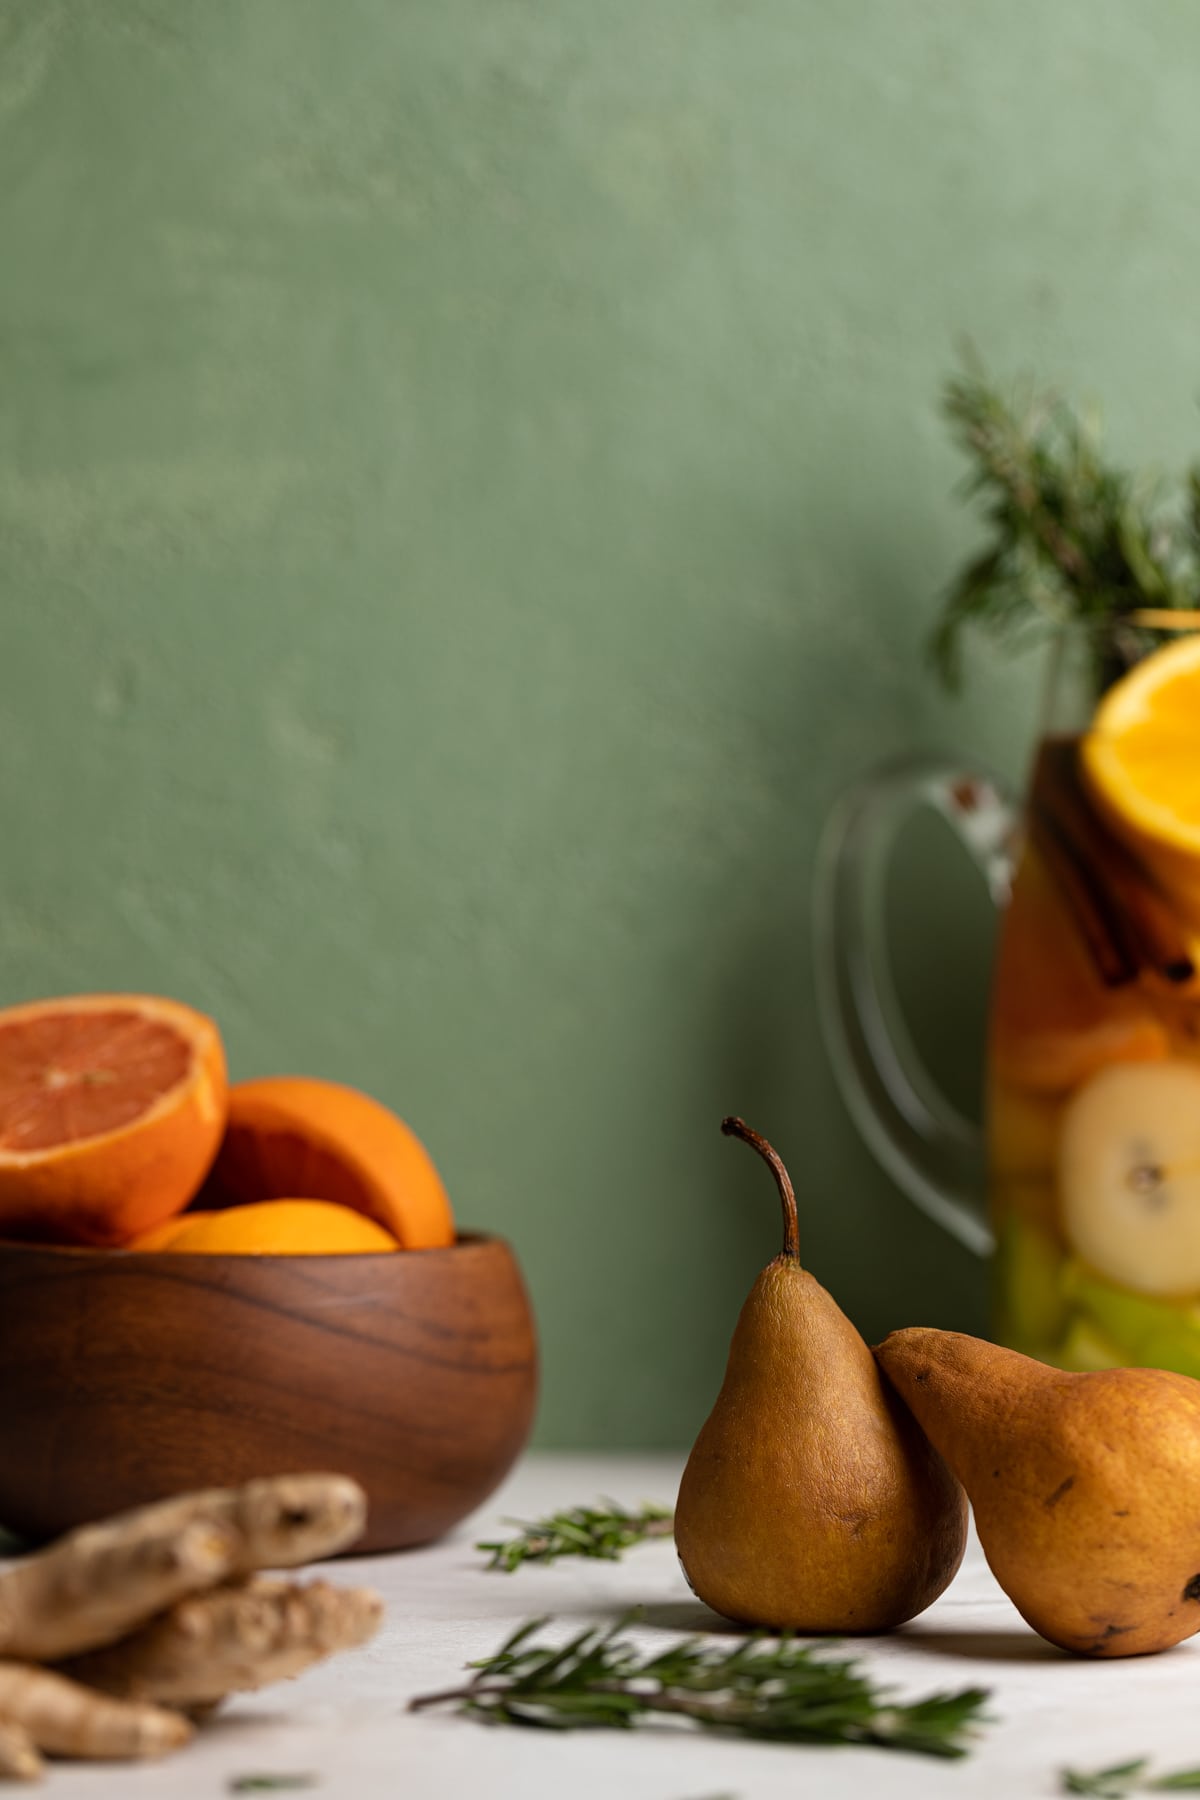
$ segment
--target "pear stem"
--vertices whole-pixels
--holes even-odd
[[[768,1141],[746,1124],[740,1117],[729,1116],[722,1120],[721,1130],[724,1135],[736,1137],[751,1146],[771,1168],[779,1193],[783,1219],[783,1257],[799,1261],[798,1215],[795,1193],[786,1168],[781,1158]]]

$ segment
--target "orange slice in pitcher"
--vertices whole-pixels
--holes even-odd
[[[1093,799],[1111,827],[1182,906],[1193,925],[1200,926],[1200,633],[1156,650],[1112,687],[1101,703],[1081,746],[1081,769]]]
[[[117,1246],[182,1210],[201,1183],[221,1141],[226,1109],[226,1070],[220,1035],[212,1020],[180,1003],[152,996],[99,994],[40,1001],[0,1011],[0,1236]]]

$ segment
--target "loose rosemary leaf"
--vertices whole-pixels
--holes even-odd
[[[476,1543],[475,1548],[489,1555],[488,1569],[511,1573],[524,1562],[549,1562],[572,1555],[616,1561],[625,1549],[640,1542],[672,1535],[673,1522],[670,1510],[648,1503],[633,1513],[606,1499],[593,1507],[580,1506],[534,1522],[506,1521],[519,1527],[519,1535],[511,1539]]]

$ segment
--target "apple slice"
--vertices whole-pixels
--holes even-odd
[[[1064,1111],[1058,1154],[1058,1174],[1063,1228],[1071,1245],[1084,1262],[1112,1281],[1145,1295],[1190,1294],[1200,1291],[1200,1066],[1177,1059],[1143,1064],[1114,1065],[1098,1072],[1079,1090]]]

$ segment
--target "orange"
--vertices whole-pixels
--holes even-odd
[[[213,1021],[179,1002],[147,996],[100,994],[44,1000],[0,1011],[0,1235],[111,1246],[121,1244],[183,1209],[201,1183],[219,1145],[225,1120],[227,1089],[224,1052]]]
[[[199,1200],[200,1206],[219,1207],[300,1196],[332,1202],[369,1216],[408,1249],[446,1246],[454,1242],[454,1222],[448,1197],[432,1160],[417,1136],[391,1111],[359,1090],[316,1078],[281,1076],[243,1082],[230,1088],[227,1126],[210,1181]]]
[[[1102,701],[1081,746],[1081,767],[1091,795],[1110,825],[1170,893],[1181,901],[1192,920],[1200,923],[1200,635],[1196,633],[1153,652],[1112,687]]]
[[[171,1220],[133,1241],[127,1248],[136,1251],[161,1251],[204,1254],[302,1255],[386,1252],[400,1249],[396,1239],[376,1222],[344,1206],[316,1200],[281,1199],[239,1206],[216,1212],[193,1211]]]

